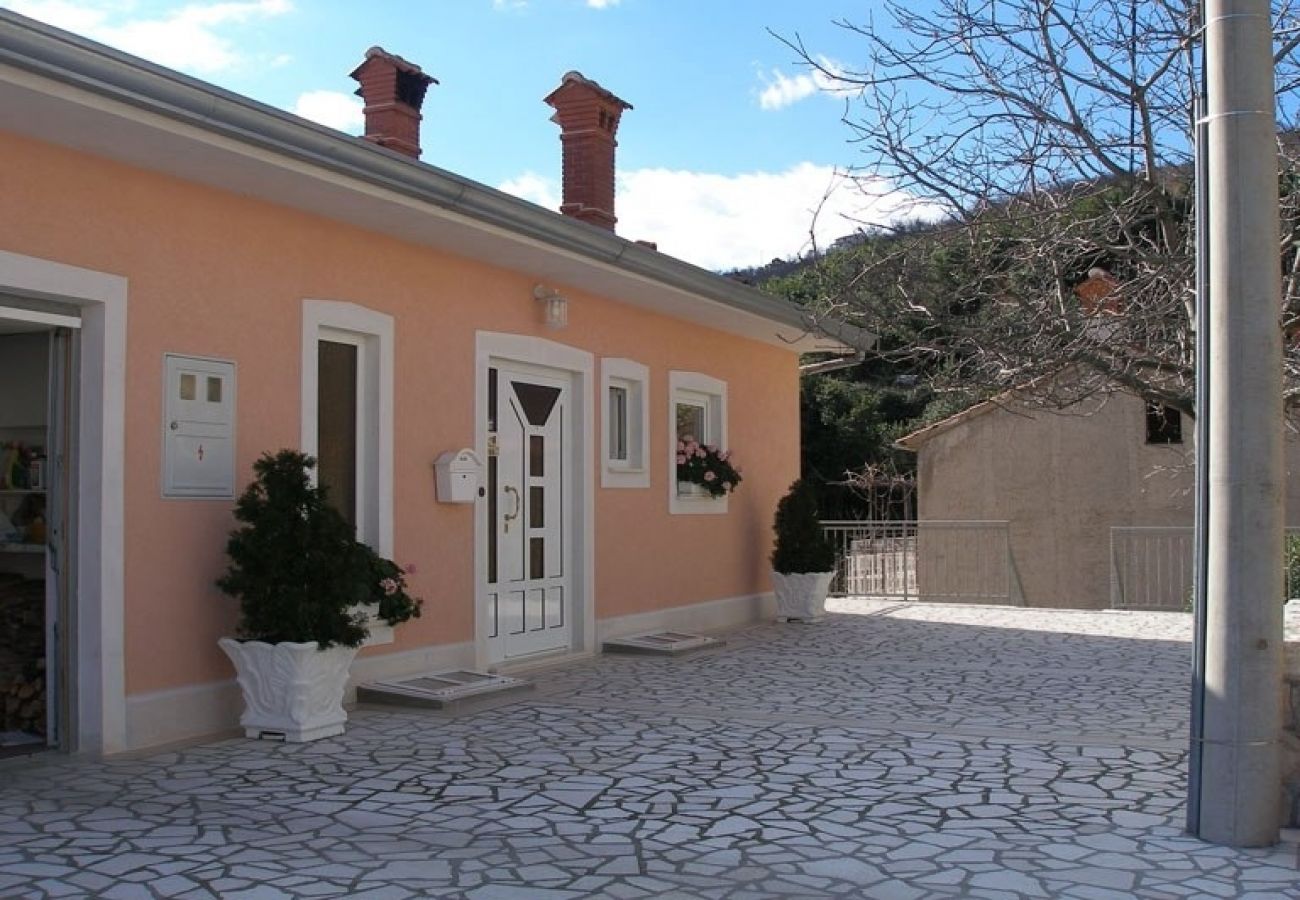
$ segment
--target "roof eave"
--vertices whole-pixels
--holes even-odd
[[[727,278],[429,164],[420,163],[376,145],[8,11],[0,9],[0,63],[313,166],[395,192],[514,235],[692,295],[740,314],[744,320],[762,319],[774,326],[766,342],[796,352],[851,349],[872,344],[872,334],[849,324],[815,321],[794,305]]]

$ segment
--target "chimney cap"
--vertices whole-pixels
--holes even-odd
[[[437,79],[423,72],[421,67],[395,54],[390,53],[380,46],[371,46],[366,52],[364,61],[349,75],[354,79],[358,77],[358,73],[374,59],[380,59],[389,63],[398,71],[421,79],[426,84],[440,84]]]
[[[585,87],[593,91],[604,100],[625,110],[633,109],[632,105],[618,97],[595,81],[587,78],[575,70],[571,70],[562,77],[561,85],[544,98],[545,103],[554,106],[556,97],[570,85],[577,85]]]

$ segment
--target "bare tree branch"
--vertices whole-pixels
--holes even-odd
[[[796,35],[783,39],[800,61],[852,96],[845,118],[860,162],[849,173],[863,184],[885,184],[911,195],[926,221],[900,230],[896,223],[865,222],[856,242],[841,241],[801,278],[814,315],[839,316],[885,337],[883,353],[923,374],[937,391],[974,388],[982,396],[1025,383],[1052,384],[1050,402],[1064,406],[1091,392],[1120,388],[1192,413],[1195,334],[1193,152],[1196,74],[1193,65],[1201,34],[1195,0],[937,0],[921,12],[903,0],[881,0],[866,23],[835,22],[861,42],[862,61],[848,70],[833,70]],[[1296,0],[1275,0],[1282,227],[1279,327],[1300,334],[1300,141],[1292,130],[1300,103],[1300,16]],[[1287,346],[1288,398],[1300,396],[1300,349]],[[1073,392],[1044,376],[1063,367],[1082,373]]]

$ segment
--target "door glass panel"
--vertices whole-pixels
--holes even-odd
[[[529,541],[529,579],[539,579],[545,577],[545,539],[541,537],[532,537]]]
[[[197,384],[195,374],[183,373],[180,377],[180,399],[188,401],[195,400],[197,395]]]
[[[356,524],[357,434],[357,400],[358,346],[322,340],[318,348],[318,475],[320,484],[326,488],[328,500],[354,528]]]
[[[534,528],[543,528],[545,523],[545,516],[544,499],[545,489],[541,486],[530,486],[529,491],[529,527]]]
[[[488,374],[488,393],[487,397],[488,409],[488,424],[487,429],[489,433],[497,433],[498,407],[498,369],[489,367]]]
[[[539,435],[530,435],[529,440],[529,472],[531,476],[539,478],[545,476],[544,455],[545,445],[544,438]]]
[[[545,425],[561,393],[561,388],[519,382],[515,382],[513,386],[530,424],[539,427]]]
[[[487,503],[488,507],[487,522],[487,548],[488,582],[492,584],[496,583],[498,579],[498,538],[497,531],[498,523],[497,519],[498,505],[498,457],[490,455],[487,461]]]
[[[222,400],[222,390],[223,380],[218,377],[208,376],[206,380],[207,390],[207,401],[213,403],[220,403]]]

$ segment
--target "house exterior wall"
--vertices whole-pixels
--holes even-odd
[[[798,470],[798,357],[792,352],[682,322],[558,284],[570,299],[570,325],[559,333],[544,330],[531,291],[536,279],[304,213],[0,132],[0,156],[10,174],[0,195],[0,249],[124,276],[129,282],[125,432],[125,664],[127,697],[229,682],[233,673],[215,641],[233,630],[236,604],[212,585],[224,567],[224,537],[233,524],[231,500],[165,500],[161,494],[163,354],[174,353],[231,360],[238,366],[236,485],[246,484],[260,452],[299,445],[303,299],[343,300],[395,318],[394,559],[419,566],[412,585],[426,602],[423,618],[398,627],[394,644],[363,650],[363,658],[474,640],[474,519],[471,507],[436,503],[431,462],[441,451],[475,445],[475,335],[479,330],[538,336],[605,357],[631,358],[650,367],[650,488],[601,490],[595,469],[595,614],[600,620],[767,592],[771,512]],[[729,445],[747,472],[725,515],[671,516],[668,510],[668,371],[702,372],[728,383]],[[602,405],[593,397],[598,437]]]
[[[1193,423],[1183,421],[1184,444],[1146,444],[1145,403],[1129,394],[1117,393],[1085,401],[1069,413],[1054,413],[1016,403],[975,416],[931,436],[918,450],[918,506],[921,520],[1008,520],[1011,546],[1027,606],[1100,609],[1109,605],[1110,564],[1109,529],[1113,526],[1192,525],[1194,503]],[[1287,454],[1291,469],[1297,464],[1294,445]],[[1300,510],[1299,497],[1291,499],[1292,509]]]

